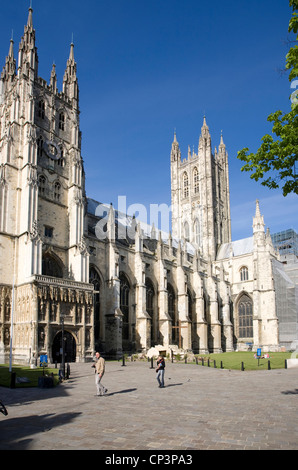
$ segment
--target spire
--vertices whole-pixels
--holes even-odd
[[[206,116],[204,115],[203,121],[203,125],[201,129],[201,134],[199,140],[199,149],[204,145],[202,144],[207,144],[211,146],[211,137],[209,132],[209,128],[206,122]]]
[[[174,136],[174,140],[172,144],[171,155],[171,161],[179,161],[179,158],[181,161],[181,154],[178,141],[177,142],[176,131],[175,129]]]
[[[38,63],[37,50],[35,46],[35,31],[33,27],[33,10],[30,4],[27,23],[24,28],[24,34],[21,40],[19,48],[19,67],[25,75],[31,75],[32,79],[38,76]]]
[[[57,88],[57,83],[56,66],[54,62],[53,64],[51,73],[50,82],[50,86],[51,86],[54,93],[56,92]]]
[[[1,79],[5,81],[12,82],[14,79],[16,71],[16,61],[14,58],[14,51],[13,47],[14,43],[13,39],[10,40],[10,45],[8,55],[6,58],[5,67],[4,65],[3,70],[1,75]]]
[[[221,130],[220,146],[221,145],[225,146],[223,145],[225,145],[223,139],[223,134]]]
[[[253,219],[253,233],[256,234],[261,234],[263,239],[264,236],[265,238],[265,225],[263,216],[261,214],[259,204],[259,200],[256,200],[256,207],[255,216]]]
[[[33,27],[33,10],[31,6],[30,5],[29,10],[27,24],[24,29],[24,40],[25,44],[30,45],[35,45],[35,31]]]
[[[8,56],[10,59],[14,59],[14,51],[13,47],[14,43],[13,38],[11,38],[10,43],[9,52]]]
[[[33,10],[30,4],[28,18],[27,23],[27,27],[31,27],[32,29],[33,25],[33,20],[32,13],[33,15]]]
[[[67,62],[66,68],[63,80],[63,92],[71,99],[79,100],[78,99],[78,91],[77,72],[77,68],[76,63],[74,57],[74,44],[72,40],[70,47],[70,51],[69,58]]]
[[[261,216],[259,204],[259,200],[256,200],[256,207],[255,216],[256,218],[260,218]]]
[[[70,45],[70,49],[69,62],[70,60],[73,64],[74,62],[74,46],[73,39]]]
[[[218,149],[218,153],[219,157],[223,157],[227,156],[226,150],[226,146],[225,146],[223,138],[223,134],[221,130],[221,132],[220,143]]]
[[[205,129],[207,129],[209,132],[209,128],[206,122],[206,116],[204,115],[203,119],[203,123],[202,130]]]

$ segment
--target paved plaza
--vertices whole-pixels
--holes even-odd
[[[8,417],[0,416],[0,450],[87,450],[124,451],[131,450],[164,451],[176,450],[180,451],[240,449],[285,450],[298,449],[298,369],[288,369],[264,371],[234,371],[215,369],[199,365],[166,363],[165,389],[158,388],[155,371],[148,362],[127,362],[124,367],[121,362],[106,362],[106,372],[102,383],[109,389],[105,397],[96,397],[94,374],[91,364],[71,364],[70,379],[53,389],[14,389],[0,388],[0,399],[7,405]]]

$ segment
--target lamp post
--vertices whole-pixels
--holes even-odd
[[[65,350],[64,333],[64,319],[62,316],[61,320],[62,328],[62,360],[61,364],[62,374],[62,378],[65,379]]]

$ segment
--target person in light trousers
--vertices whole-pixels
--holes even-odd
[[[100,353],[96,353],[96,361],[97,361],[95,365],[95,381],[97,393],[97,396],[103,396],[108,390],[102,385],[101,380],[105,372],[105,362],[104,358],[101,357]]]
[[[165,366],[165,362],[163,357],[161,356],[159,356],[157,362],[157,366],[156,370],[157,374],[157,379],[160,388],[164,388],[164,380]]]

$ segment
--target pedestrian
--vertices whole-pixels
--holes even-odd
[[[160,354],[157,361],[157,366],[156,370],[157,374],[157,379],[160,388],[164,388],[164,381],[165,365],[165,361],[164,359]]]
[[[105,388],[101,382],[101,380],[105,372],[105,362],[104,357],[103,359],[98,351],[96,354],[95,361],[96,359],[95,368],[95,382],[96,386],[97,396],[102,396],[107,393],[108,390]]]

